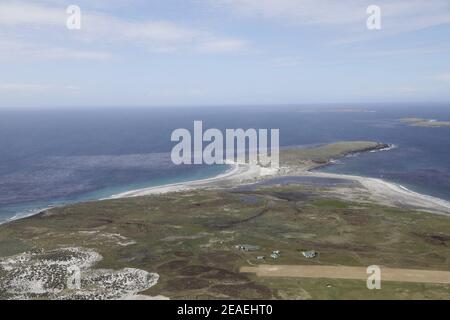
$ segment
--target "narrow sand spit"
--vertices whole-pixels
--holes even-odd
[[[336,178],[345,179],[358,182],[361,186],[369,192],[367,195],[369,199],[381,205],[413,208],[419,210],[441,214],[450,214],[450,202],[434,197],[417,193],[397,184],[388,182],[381,179],[364,177],[351,175],[335,174],[319,172],[305,172],[304,175],[309,176],[328,178]]]
[[[418,193],[407,189],[399,185],[379,179],[350,175],[326,173],[314,171],[310,171],[311,168],[294,168],[283,168],[279,169],[269,168],[265,168],[258,165],[240,164],[233,163],[230,170],[218,176],[206,179],[167,185],[131,191],[119,194],[112,197],[112,199],[133,197],[177,192],[201,189],[214,189],[239,186],[245,184],[249,184],[276,177],[287,176],[299,176],[325,178],[338,178],[358,182],[362,187],[353,187],[350,192],[352,200],[368,200],[384,206],[403,207],[445,215],[450,214],[450,202],[434,197]],[[341,193],[343,198],[349,198],[349,190]],[[339,189],[335,190],[339,195]]]
[[[172,184],[135,190],[112,196],[110,199],[125,198],[149,195],[160,194],[206,188],[212,188],[224,186],[228,184],[232,185],[236,185],[247,182],[255,182],[259,180],[263,177],[275,176],[279,170],[275,169],[265,168],[258,165],[254,165],[231,163],[231,169],[224,173],[214,177],[205,179]]]

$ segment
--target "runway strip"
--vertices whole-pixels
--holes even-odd
[[[291,265],[281,265],[277,266],[269,265],[260,265],[257,267],[242,267],[239,272],[246,273],[255,273],[260,277],[284,277],[309,278],[349,279],[360,280],[366,280],[369,276],[366,267],[329,266]],[[431,283],[450,284],[450,271],[421,270],[407,269],[397,269],[381,267],[381,281],[388,281],[426,283]]]

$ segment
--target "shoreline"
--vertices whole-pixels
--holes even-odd
[[[187,183],[191,183],[211,181],[212,182],[224,178],[232,173],[236,169],[234,165],[235,164],[225,163],[231,167],[224,172],[217,175],[206,178],[196,180],[192,180],[169,184],[165,184],[157,186],[150,187],[138,189],[131,189],[127,191],[107,197],[81,201],[77,201],[69,202],[63,204],[57,205],[47,205],[49,206],[28,210],[23,212],[17,213],[14,216],[10,217],[3,221],[0,221],[0,225],[1,225],[16,221],[21,220],[47,212],[47,211],[55,208],[59,208],[79,203],[92,202],[110,200],[122,198],[127,197],[126,195],[129,193],[138,192],[142,190],[146,190],[157,189],[162,188],[163,189],[167,187],[172,186],[182,185]]]
[[[264,178],[268,178],[276,176],[278,173],[279,169],[271,168],[266,168],[259,165],[252,165],[240,163],[231,163],[230,162],[226,163],[232,167],[224,173],[218,175],[210,178],[189,181],[152,187],[133,190],[118,194],[101,200],[106,200],[144,196],[151,195],[185,191],[209,188],[223,188],[229,186],[235,187],[237,184],[257,182]]]
[[[110,200],[115,199],[135,197],[154,194],[161,194],[166,193],[173,192],[179,189],[179,191],[185,191],[189,190],[196,185],[205,184],[222,180],[234,176],[239,170],[239,165],[234,163],[226,163],[232,167],[225,172],[209,178],[207,178],[175,183],[157,186],[132,190],[120,193],[106,198],[100,199],[98,201]]]
[[[174,192],[178,192],[204,188],[215,187],[209,184],[216,182],[232,182],[234,187],[236,183],[242,183],[243,181],[247,183],[258,182],[262,180],[280,176],[289,176],[289,174],[278,174],[281,170],[287,168],[266,168],[256,164],[251,164],[232,162],[226,162],[225,164],[232,166],[226,172],[210,178],[189,181],[132,190],[120,193],[100,200],[105,200],[126,198]],[[397,145],[386,144],[383,148],[379,149],[370,148],[361,150],[354,152],[349,152],[342,157],[344,157],[367,152],[379,152],[388,151],[397,148]],[[306,170],[308,172],[334,164],[335,159],[330,159],[327,163],[321,164],[317,164],[313,167]]]
[[[315,172],[308,171],[305,176],[310,176],[321,178],[339,178],[358,182],[365,189],[370,193],[366,196],[373,202],[375,202],[380,205],[385,205],[395,207],[408,208],[412,208],[415,210],[450,216],[450,202],[444,199],[425,194],[419,193],[409,189],[397,183],[391,182],[378,178],[360,176],[343,174],[337,174],[317,171]]]
[[[248,165],[243,165],[244,172],[238,169],[233,170],[230,174],[213,178],[169,185],[144,189],[136,190],[120,194],[110,199],[128,198],[142,196],[163,194],[204,189],[226,188],[230,186],[235,187],[247,184],[251,184],[273,178],[294,176],[301,177],[335,178],[358,182],[367,192],[368,202],[373,202],[382,205],[404,208],[409,208],[420,211],[450,216],[450,202],[444,199],[416,192],[405,187],[400,184],[377,178],[343,174],[338,174],[316,171],[319,168],[314,168],[291,174],[258,174],[258,169]],[[355,193],[363,191],[355,188]],[[341,194],[343,198],[350,197],[344,194]],[[239,164],[235,166],[239,169]]]
[[[394,207],[409,208],[415,210],[444,215],[450,215],[450,201],[411,190],[397,183],[388,181],[378,178],[360,176],[348,174],[341,174],[321,172],[320,168],[332,165],[336,159],[330,159],[326,164],[317,164],[311,167],[299,168],[292,173],[289,167],[281,167],[277,169],[264,168],[258,165],[229,163],[233,168],[223,174],[210,178],[173,184],[135,190],[119,194],[108,199],[115,199],[162,194],[203,189],[215,189],[220,188],[235,187],[247,184],[251,184],[273,178],[294,176],[301,177],[335,178],[358,182],[366,191],[368,200],[375,203]],[[356,152],[350,152],[342,157],[367,152],[383,152],[398,148],[395,144],[381,149],[364,150]],[[360,187],[354,189],[356,195],[343,193],[339,194],[342,198],[353,197],[352,200],[360,200],[365,196]]]
[[[294,176],[301,177],[335,178],[358,182],[368,193],[367,196],[369,200],[378,204],[395,207],[408,208],[415,210],[450,216],[450,201],[411,190],[397,183],[391,182],[378,178],[360,176],[348,174],[321,172],[320,169],[335,164],[336,159],[331,159],[327,162],[303,168],[296,168],[293,173],[290,167],[270,168],[247,164],[232,162],[225,163],[231,167],[223,173],[207,178],[125,191],[106,198],[96,199],[84,202],[104,201],[118,199],[180,192],[205,189],[221,189],[256,183],[273,178]],[[17,218],[12,217],[0,223],[1,225],[43,214],[56,206],[52,206]],[[345,155],[367,152],[382,152],[397,148],[394,144],[387,148],[372,150],[363,150]],[[351,198],[355,196],[341,193],[342,198]]]

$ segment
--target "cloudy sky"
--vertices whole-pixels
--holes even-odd
[[[0,0],[0,107],[139,106],[324,103],[378,102],[450,102],[450,0],[152,0]],[[368,5],[376,5],[381,8],[382,30],[368,30],[366,26]],[[68,5],[78,5],[81,10],[81,30],[69,30],[66,25]]]

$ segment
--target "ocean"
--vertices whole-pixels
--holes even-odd
[[[202,120],[204,128],[217,128],[223,130],[230,128],[280,129],[280,146],[301,146],[328,143],[344,140],[370,140],[393,144],[395,148],[386,152],[365,153],[343,159],[336,164],[320,169],[328,172],[343,173],[382,178],[418,192],[450,200],[450,127],[432,128],[408,126],[400,122],[400,118],[415,117],[450,121],[450,105],[415,104],[387,105],[318,105],[286,106],[233,106],[145,108],[6,109],[0,109],[0,222],[32,214],[47,207],[105,198],[128,190],[211,177],[226,171],[228,166],[209,166],[203,165],[175,166],[170,160],[170,152],[174,144],[170,139],[172,131],[179,128],[193,129],[193,120]]]

